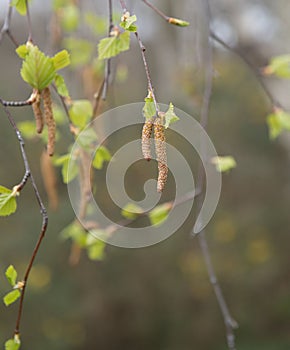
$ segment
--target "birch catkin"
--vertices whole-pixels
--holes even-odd
[[[144,159],[145,159],[148,161],[152,160],[151,159],[151,136],[153,128],[153,120],[148,118],[144,124],[142,131],[142,151]]]
[[[155,119],[154,124],[154,134],[155,148],[158,164],[158,175],[157,190],[160,194],[163,191],[167,180],[168,169],[167,164],[166,144],[165,133],[165,128],[160,117],[159,117]]]
[[[56,126],[55,121],[53,116],[52,105],[51,97],[49,88],[47,87],[42,91],[42,95],[44,108],[45,121],[48,129],[48,138],[47,151],[50,157],[54,154],[54,150],[56,133]]]
[[[42,111],[40,105],[40,94],[38,90],[35,90],[34,92],[35,96],[35,100],[32,104],[32,107],[35,119],[36,125],[36,129],[37,133],[41,134],[43,129],[44,124]]]

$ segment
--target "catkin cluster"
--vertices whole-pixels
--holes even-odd
[[[34,91],[35,100],[32,104],[32,107],[36,123],[36,129],[37,133],[41,134],[43,130],[44,122],[47,126],[48,130],[48,135],[47,152],[50,157],[54,154],[55,141],[56,131],[56,124],[54,119],[52,107],[52,102],[49,87],[45,87],[41,92],[37,90]],[[41,105],[41,97],[43,101],[43,110],[42,112]],[[43,115],[44,112],[44,117]]]
[[[151,160],[151,151],[150,147],[151,143],[151,134],[154,129],[154,136],[155,148],[156,156],[158,164],[158,172],[157,191],[160,193],[164,191],[165,185],[167,181],[168,169],[167,162],[166,143],[165,132],[165,128],[163,124],[163,117],[160,112],[160,115],[154,119],[147,119],[143,127],[142,134],[142,149],[143,157],[147,160]]]

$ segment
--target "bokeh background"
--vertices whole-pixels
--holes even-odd
[[[80,349],[91,348],[117,350],[143,349],[162,350],[213,350],[226,349],[223,320],[209,281],[197,239],[189,238],[194,219],[193,214],[175,235],[153,247],[136,250],[107,247],[105,259],[101,262],[90,261],[84,252],[77,266],[70,265],[71,244],[60,239],[59,232],[72,221],[74,216],[59,169],[57,169],[60,202],[57,211],[49,211],[49,229],[33,270],[26,296],[22,329],[24,349]],[[221,199],[215,215],[207,229],[207,236],[215,268],[233,316],[238,321],[237,346],[238,350],[290,350],[290,294],[289,223],[290,173],[289,168],[290,136],[284,133],[275,141],[269,140],[266,117],[270,112],[269,102],[252,73],[239,57],[214,44],[214,63],[215,71],[214,90],[210,111],[209,132],[219,155],[233,155],[239,165],[231,173],[223,175],[223,185]],[[128,5],[137,15],[141,35],[146,46],[154,84],[159,101],[166,103],[171,100],[181,109],[198,118],[204,85],[204,57],[206,38],[206,20],[202,0],[189,1],[157,0],[153,2],[169,14],[191,21],[191,27],[184,29],[170,27],[140,1],[128,1]],[[212,27],[226,42],[242,50],[256,67],[264,67],[272,56],[290,52],[290,3],[286,0],[217,0],[211,1]],[[34,245],[42,219],[31,189],[28,185],[20,196],[17,213],[7,218],[0,218],[0,291],[2,296],[9,290],[4,274],[6,267],[12,262],[20,273],[24,271]],[[110,90],[107,108],[126,103],[142,101],[146,93],[146,80],[138,46],[133,42],[131,51],[121,55],[118,61],[128,73],[127,80],[121,84],[117,81]],[[19,74],[21,63],[14,51],[14,47],[6,38],[0,46],[0,96],[5,99],[24,100],[31,91],[22,81]],[[8,187],[18,183],[23,173],[23,165],[15,135],[1,110],[0,145],[0,183]],[[45,52],[53,54],[56,50],[51,41],[51,1],[31,0],[34,40]],[[88,98],[90,93],[84,78],[84,65],[65,71],[72,98]],[[0,344],[12,335],[16,315],[16,304],[7,308],[0,302]],[[40,173],[39,160],[43,147],[42,142],[27,142],[26,147],[41,194],[46,197]],[[271,78],[265,81],[276,98],[284,107],[289,109],[289,82]],[[107,16],[107,1],[79,1],[83,13],[89,12]],[[12,23],[13,33],[20,43],[25,42],[27,35],[26,20],[15,13]],[[96,48],[97,41],[85,25],[67,36],[78,36],[92,41]],[[34,118],[29,108],[12,111],[18,121]],[[7,1],[0,0],[1,24],[7,9]],[[114,1],[116,11],[120,12],[119,1]],[[63,152],[61,142],[58,151]]]

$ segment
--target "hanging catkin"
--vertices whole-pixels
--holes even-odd
[[[54,150],[56,133],[56,126],[55,121],[53,115],[51,98],[50,91],[48,87],[47,87],[42,91],[42,95],[44,108],[45,121],[48,129],[48,138],[47,151],[50,157],[54,154]]]
[[[165,128],[162,122],[162,116],[158,115],[160,116],[156,118],[154,122],[154,132],[155,148],[158,164],[158,174],[157,191],[161,193],[164,189],[167,179],[168,170],[167,163],[166,145],[165,132]]]
[[[35,97],[35,101],[32,103],[32,107],[36,123],[36,129],[37,133],[41,134],[43,129],[44,124],[42,112],[40,105],[40,94],[38,90],[34,90]]]
[[[151,159],[151,136],[153,128],[153,119],[147,119],[145,123],[144,124],[142,131],[142,151],[144,159],[145,159],[148,161],[152,160]]]
[[[43,181],[44,185],[48,198],[51,209],[56,210],[58,205],[58,201],[57,182],[56,178],[55,169],[53,165],[51,157],[50,158],[46,150],[44,150],[41,156],[40,161],[40,167]]]

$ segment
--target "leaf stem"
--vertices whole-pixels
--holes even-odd
[[[20,46],[14,37],[11,32],[10,27],[11,20],[13,7],[11,5],[12,0],[9,0],[8,4],[8,8],[6,16],[4,20],[4,23],[1,29],[0,34],[0,45],[6,33],[14,45],[16,47]]]
[[[32,25],[30,13],[30,9],[28,4],[28,0],[25,0],[26,4],[26,15],[28,27],[28,37],[27,41],[29,42],[33,42],[32,35]]]

